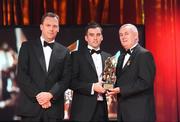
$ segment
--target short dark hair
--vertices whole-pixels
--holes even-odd
[[[48,12],[44,14],[41,19],[41,23],[42,25],[46,17],[54,17],[58,19],[59,22],[59,16],[56,14],[52,12]]]
[[[85,36],[87,34],[88,30],[88,29],[93,28],[100,28],[101,32],[101,34],[103,30],[101,26],[99,26],[101,25],[95,22],[92,22],[88,23],[88,24],[85,28]]]

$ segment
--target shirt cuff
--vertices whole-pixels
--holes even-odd
[[[94,95],[94,89],[93,91],[94,87],[94,82],[92,85],[91,91],[91,95]]]

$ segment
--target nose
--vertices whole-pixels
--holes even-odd
[[[52,26],[51,25],[50,30],[53,30],[54,27]]]
[[[95,41],[97,38],[97,36],[94,36]]]

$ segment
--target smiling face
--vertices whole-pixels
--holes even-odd
[[[122,26],[119,31],[119,36],[121,44],[124,48],[126,50],[130,49],[131,47],[135,45],[138,41],[138,32],[135,26],[130,24],[129,24]]]
[[[87,31],[86,35],[85,36],[85,40],[87,41],[88,45],[89,45],[94,48],[96,49],[99,48],[101,43],[103,39],[102,33],[100,28],[98,27],[94,28],[89,28]]]
[[[40,28],[42,32],[42,36],[45,40],[49,42],[55,39],[56,36],[59,31],[59,22],[57,18],[55,17],[50,17],[48,16],[44,18],[44,20],[40,26]]]

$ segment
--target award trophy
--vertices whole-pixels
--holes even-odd
[[[108,57],[105,61],[105,66],[104,70],[102,74],[102,81],[104,81],[103,84],[103,86],[106,90],[111,89],[113,88],[116,81],[116,67],[118,59],[118,58],[120,55],[120,51],[118,51],[114,56],[110,57]]]

